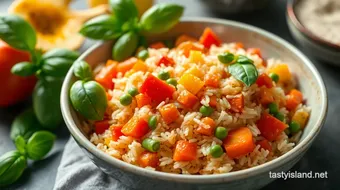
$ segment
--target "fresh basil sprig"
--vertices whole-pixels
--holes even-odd
[[[118,61],[122,61],[132,55],[137,47],[138,43],[138,35],[134,32],[129,32],[120,37],[114,45],[113,50],[113,58]]]
[[[52,149],[56,136],[50,132],[48,131],[38,131],[33,134],[28,141],[26,147],[27,156],[31,159],[34,160],[40,160],[46,156],[48,152]]]
[[[27,166],[27,161],[25,156],[23,155],[18,151],[12,151],[7,153],[0,157],[0,187],[6,186],[11,184],[17,180],[20,177]]]
[[[33,109],[28,109],[23,112],[18,116],[16,117],[11,126],[11,129],[10,136],[13,141],[15,141],[18,136],[22,136],[27,142],[31,135],[37,131],[42,128],[34,113]]]
[[[134,0],[110,0],[109,3],[111,10],[116,16],[119,20],[123,21],[127,21],[138,17],[138,10],[136,5],[134,2]]]
[[[93,75],[92,76],[92,71],[90,66],[87,62],[83,61],[78,61],[74,63],[73,68],[73,69],[75,76],[79,78],[84,81],[88,81],[92,79]]]

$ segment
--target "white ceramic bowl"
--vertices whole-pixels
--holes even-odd
[[[318,72],[308,58],[302,54],[299,50],[280,38],[263,30],[247,25],[236,22],[218,19],[198,18],[193,18],[189,19],[185,19],[173,29],[165,34],[160,36],[155,36],[148,39],[151,41],[162,39],[173,39],[177,36],[184,33],[197,37],[200,35],[205,27],[211,27],[224,42],[242,42],[248,47],[260,47],[264,57],[272,57],[281,59],[288,64],[294,74],[298,79],[301,91],[305,94],[308,106],[312,108],[310,119],[297,146],[289,152],[278,158],[262,165],[247,169],[224,174],[214,175],[185,175],[173,174],[147,170],[124,162],[114,158],[106,154],[100,150],[88,140],[88,136],[82,128],[83,119],[75,111],[69,101],[69,89],[76,79],[73,74],[71,69],[68,73],[62,88],[61,102],[62,112],[66,123],[72,135],[79,145],[94,163],[106,173],[126,185],[138,189],[175,189],[179,190],[196,189],[233,189],[244,190],[259,189],[274,180],[269,178],[269,172],[279,172],[289,170],[304,155],[321,129],[324,121],[327,109],[327,98],[325,86]],[[113,42],[107,42],[102,44],[97,44],[84,53],[78,60],[84,60],[93,66],[101,62],[104,62],[111,57],[111,51]]]

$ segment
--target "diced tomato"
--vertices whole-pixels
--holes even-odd
[[[257,80],[256,83],[259,87],[264,86],[268,88],[272,88],[273,86],[272,79],[266,74],[264,73],[260,75]]]
[[[212,30],[211,28],[206,28],[203,33],[201,37],[200,38],[199,42],[205,46],[205,48],[209,48],[208,49],[213,45],[220,46],[221,42],[221,41],[217,36]]]
[[[241,113],[243,111],[244,107],[244,98],[243,94],[240,94],[232,98],[227,98],[228,101],[231,107],[230,109],[235,112],[237,113]]]
[[[219,86],[220,77],[217,75],[207,74],[206,76],[205,74],[204,81],[206,86],[215,87],[213,88],[218,88]]]
[[[258,48],[250,48],[246,50],[248,51],[247,52],[250,54],[258,55],[261,59],[262,57],[261,50]]]
[[[163,81],[156,77],[151,74],[150,73],[140,88],[140,92],[150,97],[152,101],[159,103],[167,99],[168,98],[172,99],[172,96],[173,94],[176,90],[173,86],[169,85]]]
[[[159,158],[157,154],[157,153],[148,152],[144,152],[139,156],[138,163],[140,166],[145,168],[146,167],[151,167],[155,168],[158,167],[159,163]]]
[[[185,140],[179,140],[176,145],[173,157],[174,162],[175,161],[191,161],[196,159],[197,153],[197,144],[195,143],[191,143]]]
[[[267,113],[263,113],[260,119],[260,120],[257,121],[257,126],[260,131],[262,136],[267,139],[267,140],[272,141],[276,140],[279,135],[287,128],[287,125],[281,121],[271,115]]]
[[[216,107],[217,105],[217,97],[214,95],[210,97],[210,100],[209,105],[212,107]]]
[[[258,145],[260,145],[260,147],[271,152],[272,151],[272,147],[268,140],[264,139],[262,140],[257,142]]]
[[[167,48],[166,47],[166,45],[162,42],[157,42],[152,44],[148,47],[155,49]]]
[[[112,136],[112,140],[115,141],[116,141],[121,137],[119,136],[123,136],[123,133],[121,132],[122,128],[122,126],[111,126],[110,128]]]
[[[104,121],[99,121],[95,122],[95,130],[96,134],[103,134],[108,128],[109,130],[110,125],[108,120],[102,120]]]
[[[96,81],[100,84],[105,88],[108,89],[112,89],[114,88],[114,84],[112,80],[114,78],[116,78],[117,74],[117,65],[118,63],[114,61],[111,61],[109,65],[108,63],[100,72],[100,73],[95,76],[95,81]]]
[[[175,63],[173,59],[166,56],[164,56],[157,62],[157,66],[161,66],[159,65],[164,64],[166,66],[173,66]]]
[[[252,134],[249,128],[245,127],[241,127],[236,129],[229,131],[228,135],[224,141],[224,147],[228,156],[232,159],[240,157],[252,152],[255,148],[255,144],[253,140]]]
[[[121,131],[124,135],[129,136],[136,138],[140,138],[144,136],[149,130],[148,123],[143,119],[136,116],[133,116],[123,127]]]

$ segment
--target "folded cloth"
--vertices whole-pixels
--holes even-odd
[[[80,147],[79,148],[74,139],[71,136],[70,139],[66,145],[63,154],[60,165],[59,166],[55,183],[54,190],[102,190],[111,189],[127,190],[129,189],[122,185],[117,181],[104,173],[95,165],[91,161],[82,151]]]

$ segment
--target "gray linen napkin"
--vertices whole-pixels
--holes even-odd
[[[103,190],[110,189],[129,190],[124,186],[123,186],[117,181],[104,173],[94,164],[91,161],[82,151],[71,136],[68,142],[65,147],[61,161],[59,166],[55,183],[54,190]]]

